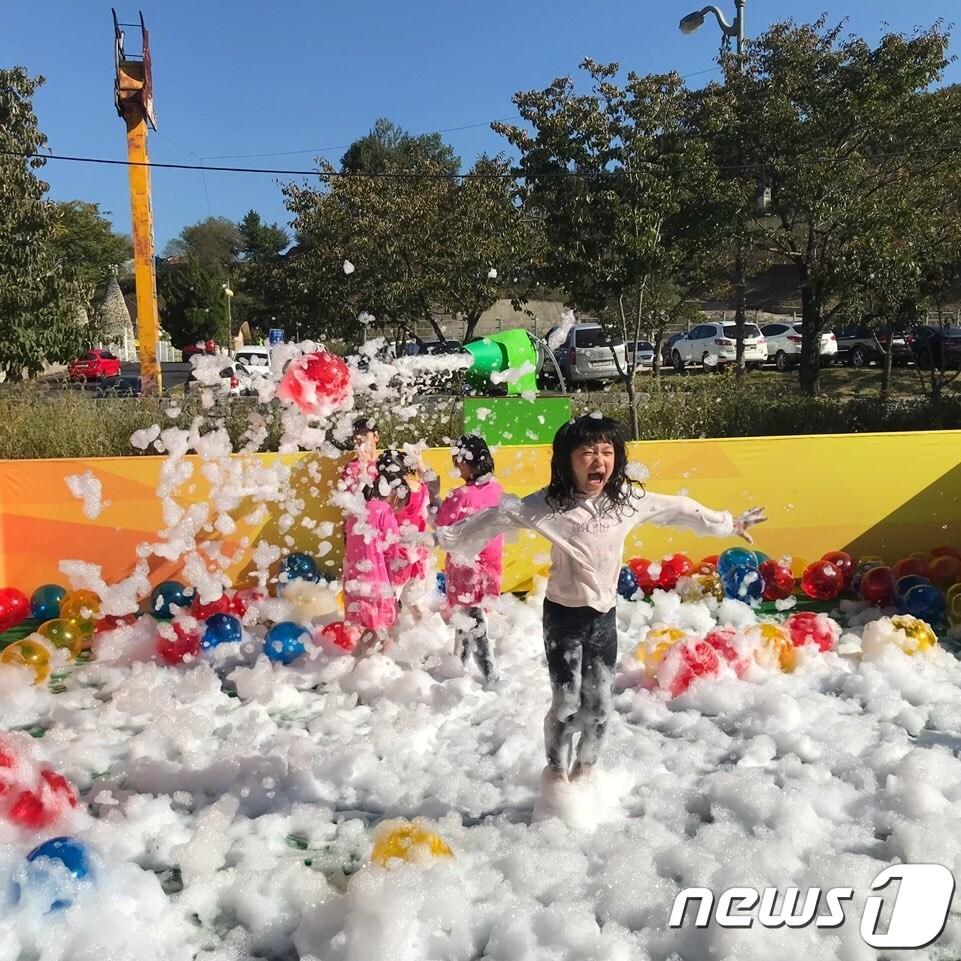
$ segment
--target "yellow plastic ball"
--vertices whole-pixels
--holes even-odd
[[[75,590],[67,593],[61,602],[60,611],[60,619],[75,622],[81,633],[88,637],[93,634],[96,623],[101,617],[101,603],[99,598],[94,592],[87,590]]]
[[[747,633],[758,641],[758,645],[755,655],[756,660],[763,665],[771,668],[776,667],[784,672],[789,673],[795,669],[797,656],[795,647],[788,631],[783,625],[771,622],[762,622],[749,628]]]
[[[394,859],[411,862],[433,857],[453,857],[453,853],[449,846],[436,834],[415,823],[400,823],[392,822],[381,827],[374,845],[371,857],[373,862],[385,867]]]
[[[904,652],[910,655],[933,648],[937,645],[937,636],[931,626],[924,621],[909,615],[895,615],[891,620],[892,625],[904,633],[909,639],[907,643],[898,639],[899,645]]]
[[[961,591],[956,591],[953,595],[948,597],[947,604],[947,615],[950,625],[955,626],[961,624]]]
[[[961,597],[961,581],[950,586],[947,590],[945,595],[947,603],[950,605],[954,598]]]
[[[55,647],[67,650],[74,657],[80,654],[84,645],[85,635],[76,621],[58,618],[46,622],[39,627],[36,633],[47,639]]]
[[[4,648],[0,654],[0,663],[27,668],[34,673],[34,684],[42,684],[49,678],[51,671],[51,662],[50,653],[46,646],[39,640],[34,640],[33,634]]]
[[[649,630],[644,640],[635,647],[633,654],[636,660],[640,662],[648,672],[655,671],[668,650],[687,635],[683,629],[670,626],[658,626]]]

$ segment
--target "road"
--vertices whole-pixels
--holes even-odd
[[[161,364],[162,370],[163,388],[168,392],[175,387],[183,386],[190,371],[190,363],[170,362]],[[140,376],[140,367],[137,362],[122,363],[121,370],[122,376]]]

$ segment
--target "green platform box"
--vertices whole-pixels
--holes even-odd
[[[537,397],[532,401],[519,397],[484,397],[464,399],[464,429],[466,433],[474,433],[484,438],[489,445],[514,446],[552,443],[555,433],[560,426],[570,420],[572,408],[571,398],[567,396]]]

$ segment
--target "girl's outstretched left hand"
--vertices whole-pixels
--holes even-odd
[[[742,514],[734,519],[734,533],[742,538],[749,543],[753,543],[753,539],[748,530],[752,526],[766,521],[767,519],[764,508],[760,507],[755,507],[746,511]]]

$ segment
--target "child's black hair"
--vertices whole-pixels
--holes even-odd
[[[485,440],[479,436],[472,433],[461,437],[454,446],[453,459],[458,465],[463,463],[469,465],[471,469],[471,483],[486,475],[493,475],[495,467],[492,454]]]
[[[366,500],[376,499],[386,499],[390,493],[396,493],[405,501],[412,491],[406,478],[414,472],[406,462],[404,453],[389,449],[382,452],[376,460],[374,474],[364,486],[364,495]]]
[[[352,426],[352,436],[369,433],[377,433],[377,425],[373,418],[366,416],[362,416],[355,419]]]
[[[577,487],[571,463],[573,451],[584,445],[605,442],[613,446],[615,455],[612,473],[604,489],[608,502],[618,512],[630,506],[630,498],[636,494],[635,489],[642,486],[627,476],[627,432],[621,423],[605,416],[585,415],[570,421],[559,428],[554,438],[551,465],[551,477],[546,496],[547,503],[554,511],[566,511],[576,504]]]

